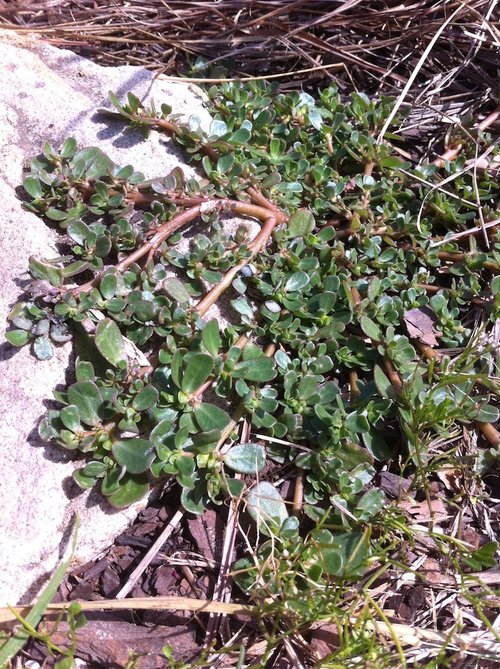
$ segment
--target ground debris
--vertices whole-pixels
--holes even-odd
[[[195,637],[196,625],[190,624],[169,627],[158,625],[147,627],[102,617],[103,619],[90,621],[76,632],[78,655],[83,660],[110,669],[126,667],[133,658],[138,658],[134,666],[138,669],[157,669],[166,667],[166,660],[161,649],[168,644],[173,645],[175,659],[192,660],[200,648]],[[53,636],[53,642],[64,648],[70,648],[71,642],[67,633],[68,629],[66,624],[61,624]]]

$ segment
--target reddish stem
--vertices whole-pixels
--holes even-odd
[[[462,142],[453,147],[447,148],[442,156],[436,158],[431,164],[433,164],[440,168],[444,166],[445,162],[456,159],[460,153],[463,147]],[[483,131],[487,129],[497,121],[500,116],[500,108],[498,108],[479,123],[474,126],[478,131]]]
[[[500,432],[490,423],[484,423],[476,420],[476,425],[480,430],[486,438],[491,445],[497,449],[500,445]]]
[[[184,225],[197,217],[200,213],[202,205],[198,205],[178,215],[171,220],[162,225],[148,241],[129,255],[115,266],[119,272],[124,272],[130,265],[139,260],[145,255],[151,251],[154,253],[159,246],[180,227]],[[92,280],[73,289],[73,294],[78,295],[91,289],[98,284],[102,277],[103,270],[92,279]]]

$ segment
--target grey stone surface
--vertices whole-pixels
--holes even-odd
[[[170,103],[176,112],[199,115],[205,128],[211,120],[204,107],[202,92],[195,87],[154,78],[154,74],[142,68],[129,67],[103,68],[76,55],[38,42],[29,42],[5,31],[0,33],[0,199],[2,206],[0,221],[1,246],[0,265],[0,338],[2,342],[8,312],[21,293],[30,255],[49,258],[57,255],[54,244],[56,236],[38,217],[22,209],[15,190],[21,185],[28,158],[39,153],[45,139],[58,148],[66,137],[74,136],[81,145],[99,146],[119,165],[131,164],[150,178],[167,173],[181,161],[169,138],[153,133],[147,143],[136,132],[121,133],[123,124],[96,117],[96,109],[108,105],[107,94],[111,89],[121,98],[130,90],[143,99]],[[75,511],[79,512],[81,521],[76,560],[82,562],[96,556],[136,516],[138,505],[126,511],[114,512],[94,493],[77,494],[70,478],[75,465],[68,454],[39,440],[36,427],[56,386],[65,383],[66,368],[71,358],[71,346],[58,348],[56,357],[48,362],[37,362],[26,348],[17,351],[4,342],[0,347],[0,381],[2,394],[0,464],[0,606],[32,600],[64,552],[71,530],[71,524]]]

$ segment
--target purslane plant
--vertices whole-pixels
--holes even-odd
[[[130,166],[118,167],[97,148],[78,148],[70,138],[58,153],[48,143],[23,183],[31,210],[60,225],[66,254],[51,260],[30,258],[31,283],[27,297],[13,307],[8,341],[17,346],[30,343],[39,360],[51,357],[54,345],[76,337],[76,381],[56,396],[62,409],[49,411],[40,425],[40,436],[82,453],[87,462],[73,474],[82,489],[98,485],[113,506],[123,507],[143,497],[152,485],[174,475],[182,489],[181,503],[188,512],[202,513],[208,504],[242,496],[263,534],[280,534],[284,543],[296,541],[301,523],[289,513],[289,501],[295,515],[343,527],[341,534],[318,527],[309,540],[323,545],[329,574],[358,573],[370,549],[363,524],[376,517],[384,505],[384,494],[372,485],[377,463],[399,455],[415,459],[412,415],[418,405],[429,411],[428,429],[443,437],[458,423],[479,427],[494,449],[499,446],[498,411],[489,398],[499,390],[484,380],[493,359],[487,343],[469,365],[449,358],[454,348],[467,346],[481,322],[486,331],[499,316],[500,238],[498,232],[498,186],[487,168],[477,175],[468,168],[466,153],[444,166],[445,180],[439,177],[437,164],[411,165],[396,146],[402,137],[394,130],[378,143],[377,136],[392,107],[391,99],[371,100],[357,93],[345,104],[333,86],[321,92],[317,102],[307,94],[278,95],[274,87],[255,82],[245,87],[228,83],[209,92],[215,118],[207,134],[195,116],[184,126],[168,107],[146,109],[131,93],[125,105],[111,95],[115,115],[144,132],[168,132],[205,174],[188,181],[178,167],[166,177],[148,181]],[[260,221],[260,232],[252,239],[243,221],[234,234],[226,234],[220,215],[225,212]],[[222,295],[229,296],[233,319],[225,328],[206,314]],[[274,482],[284,475],[295,481],[292,499],[283,500]],[[243,417],[251,424],[251,441],[238,444],[237,425]],[[184,226],[199,221],[191,242],[178,245]],[[489,139],[481,130],[475,139],[480,147]],[[355,565],[346,558],[357,545]]]

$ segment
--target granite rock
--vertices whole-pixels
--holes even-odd
[[[22,209],[18,194],[28,159],[39,153],[45,139],[57,148],[71,135],[83,146],[98,146],[120,165],[131,164],[150,178],[168,174],[174,166],[181,165],[190,177],[195,173],[182,163],[181,154],[168,137],[153,133],[147,142],[136,132],[122,132],[123,124],[95,115],[98,109],[109,105],[107,96],[110,89],[121,99],[130,90],[142,100],[169,103],[178,114],[197,114],[205,128],[210,122],[202,91],[194,86],[162,80],[146,69],[127,66],[104,68],[74,54],[34,40],[27,40],[5,30],[0,35],[0,199],[2,206],[0,225],[2,248],[0,259],[0,324],[1,332],[0,359],[2,403],[2,441],[0,463],[0,496],[2,513],[0,517],[0,605],[31,602],[63,555],[70,537],[73,517],[78,511],[81,523],[75,560],[81,563],[97,555],[135,518],[140,504],[125,511],[114,511],[95,492],[81,493],[72,482],[71,475],[75,465],[70,454],[40,441],[36,428],[54,388],[65,384],[67,369],[72,357],[71,344],[57,349],[57,355],[48,362],[38,362],[27,349],[13,349],[3,338],[7,314],[26,284],[28,256],[55,257],[56,233],[35,215]]]

